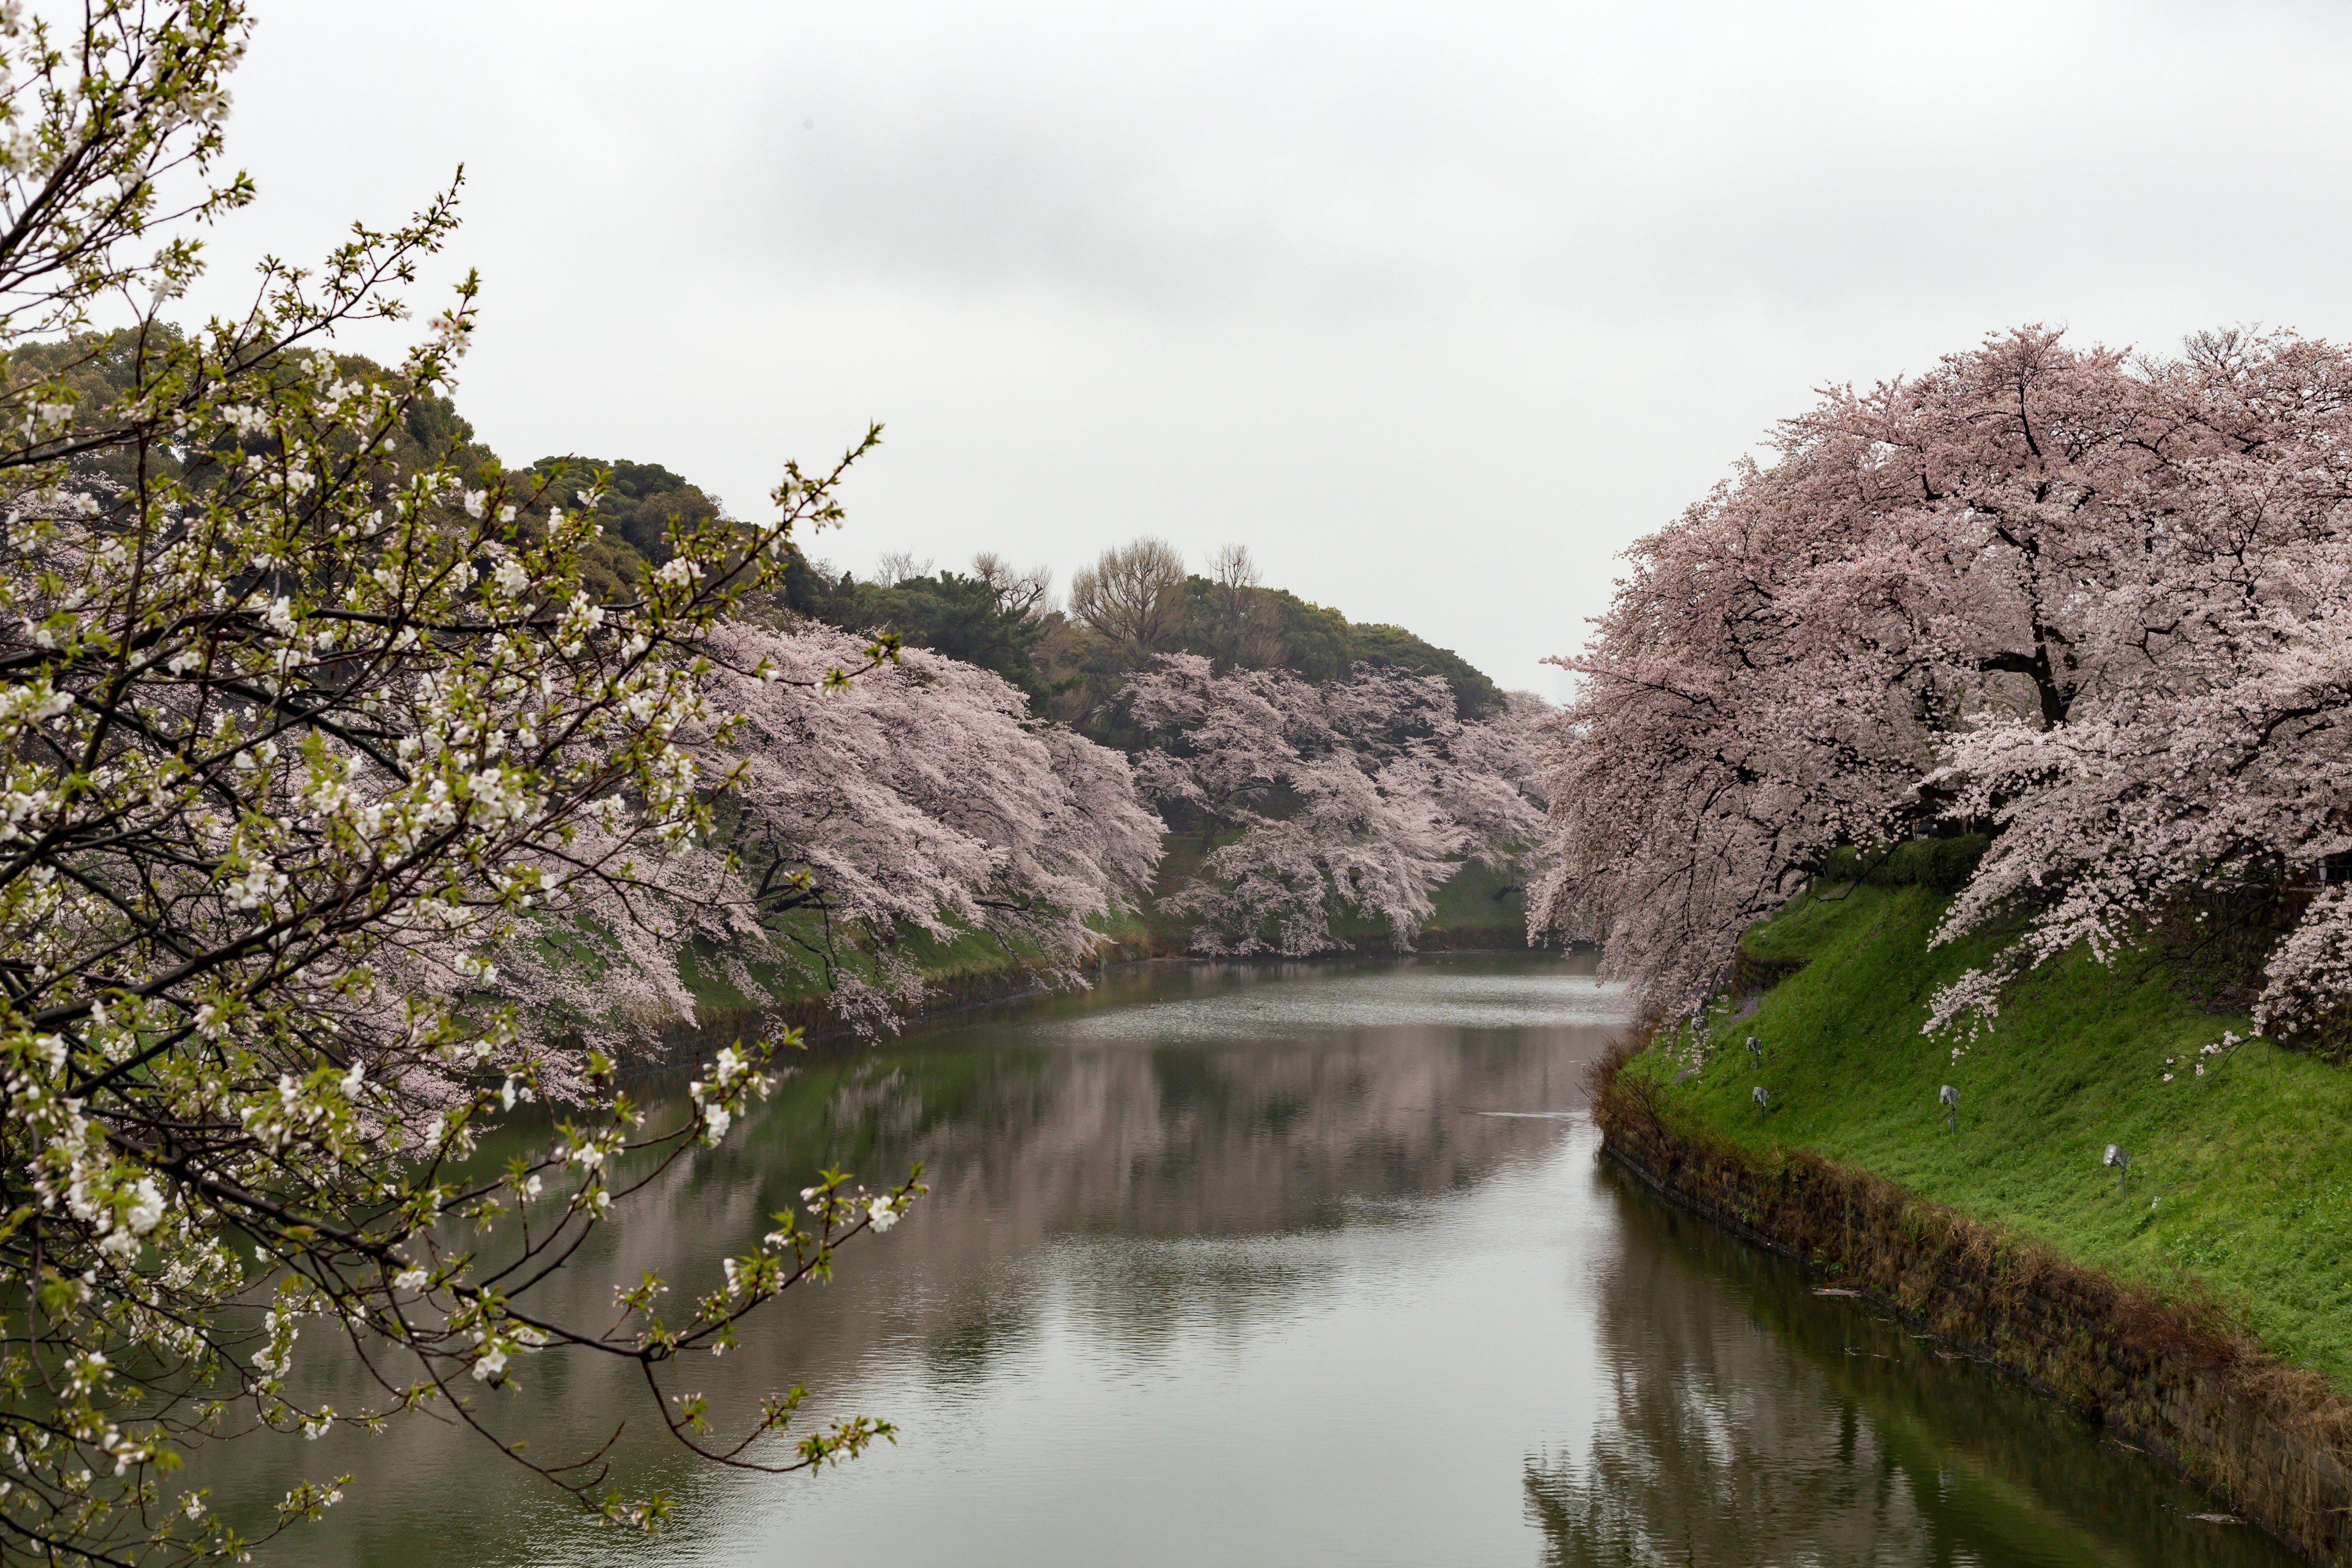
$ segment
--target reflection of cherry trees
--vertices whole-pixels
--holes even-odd
[[[1464,722],[1444,681],[1395,668],[1360,668],[1348,679],[1315,683],[1283,669],[1215,671],[1206,658],[1175,654],[1134,675],[1119,700],[1151,742],[1137,763],[1137,783],[1177,826],[1227,838],[1206,854],[1199,879],[1165,907],[1198,921],[1193,946],[1204,952],[1308,954],[1341,947],[1329,924],[1335,908],[1385,922],[1397,944],[1406,946],[1433,913],[1431,895],[1469,858],[1502,866],[1541,836],[1540,796],[1533,781],[1534,731],[1545,710],[1539,700],[1517,694],[1494,717]]]
[[[1415,975],[1478,973],[1457,959],[1418,960],[1390,980],[1336,980],[1322,966],[1149,966],[1020,1021],[944,1029],[886,1046],[822,1045],[726,1142],[698,1150],[646,1190],[634,1225],[601,1227],[551,1289],[562,1311],[608,1310],[614,1286],[654,1270],[688,1296],[719,1282],[720,1255],[755,1246],[816,1163],[854,1165],[861,1176],[923,1164],[933,1190],[853,1267],[700,1368],[715,1418],[734,1423],[772,1386],[806,1383],[812,1413],[831,1414],[875,1401],[904,1415],[904,1384],[878,1393],[859,1382],[913,1354],[936,1375],[1004,1373],[1064,1294],[1128,1356],[1153,1355],[1205,1315],[1238,1333],[1296,1314],[1333,1281],[1311,1248],[1260,1266],[1186,1245],[1194,1238],[1281,1241],[1340,1223],[1411,1224],[1412,1211],[1364,1205],[1464,1190],[1556,1144],[1559,1121],[1470,1114],[1463,1107],[1578,1104],[1586,1060],[1604,1047],[1608,1024],[1468,1030],[1434,1017],[1409,1027],[1301,1030],[1313,1003],[1272,1026],[1252,1020],[1201,1045],[1170,1045],[1140,999],[1171,1003],[1187,1017],[1316,984],[1368,988],[1409,1002]],[[379,1436],[331,1433],[306,1453],[330,1473],[371,1462],[389,1475],[428,1478],[446,1500],[425,1516],[448,1537],[370,1549],[369,1562],[540,1562],[583,1540],[551,1509],[533,1532],[512,1522],[537,1500],[518,1479],[470,1460],[463,1433],[418,1418]],[[487,1410],[497,1429],[548,1445],[608,1437],[641,1386],[633,1371],[554,1352]],[[389,1484],[354,1491],[308,1545],[314,1562],[362,1561],[364,1544],[418,1532],[413,1490]],[[201,1471],[226,1508],[266,1508],[284,1484],[272,1452],[231,1446]],[[693,1485],[691,1466],[665,1452],[659,1426],[631,1421],[614,1454],[655,1484]],[[341,1405],[361,1396],[359,1369],[323,1353],[301,1365],[305,1397]],[[1047,1255],[1076,1237],[1111,1241],[1076,1269]],[[509,1230],[483,1243],[493,1268],[517,1239]],[[484,1142],[493,1163],[526,1140]],[[1560,979],[1561,990],[1580,1000],[1590,982]]]
[[[2274,885],[2352,846],[2345,738],[2352,692],[2345,505],[2352,491],[2345,353],[2288,336],[2200,336],[2176,361],[2136,361],[2029,328],[1865,394],[1843,388],[1781,428],[1776,463],[1751,465],[1633,553],[1633,569],[1575,668],[1585,681],[1554,745],[1549,780],[1559,858],[1538,912],[1579,935],[1607,936],[1609,965],[1680,1000],[1727,958],[1740,929],[1785,902],[1839,843],[1874,844],[1946,821],[1995,828],[1994,846],[1946,921],[1946,938],[2020,915],[2023,931],[1997,964],[1939,999],[1938,1019],[1992,1005],[2007,975],[2080,942],[2109,954],[2182,892],[2259,881]],[[2273,956],[2264,1016],[2287,1024],[2352,995],[2352,901],[2323,895]]]

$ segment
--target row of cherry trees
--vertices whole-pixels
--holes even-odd
[[[1457,718],[1455,696],[1444,679],[1392,668],[1360,667],[1347,679],[1313,682],[1286,670],[1234,668],[1220,675],[1205,657],[1173,654],[1132,678],[1118,700],[1149,744],[1137,763],[1138,784],[1171,821],[1212,841],[1197,879],[1165,907],[1198,921],[1192,945],[1200,952],[1307,955],[1340,947],[1330,924],[1335,910],[1385,922],[1392,941],[1406,949],[1433,913],[1432,893],[1470,860],[1507,868],[1538,849],[1545,830],[1534,731],[1547,710],[1537,698],[1514,694],[1492,715],[1470,721]]]
[[[692,979],[719,983],[759,1009],[816,992],[861,1031],[888,1027],[928,997],[922,947],[979,935],[1018,955],[1048,983],[1072,984],[1103,942],[1103,921],[1147,902],[1169,829],[1210,841],[1199,867],[1158,905],[1191,925],[1193,952],[1304,956],[1342,948],[1334,916],[1369,919],[1405,950],[1433,914],[1433,892],[1470,861],[1511,871],[1539,851],[1545,829],[1536,733],[1547,707],[1521,694],[1487,717],[1465,721],[1444,680],[1388,667],[1318,683],[1285,670],[1216,669],[1199,655],[1166,656],[1136,675],[1118,696],[1120,715],[1145,741],[1134,759],[1031,713],[1024,693],[992,672],[920,649],[869,658],[870,639],[787,616],[721,621],[699,641],[710,711],[727,717],[680,730],[682,750],[717,795],[713,832],[598,882],[596,898],[509,933],[490,959],[454,942],[417,943],[404,978],[409,988],[453,996],[494,994],[512,1005],[544,1089],[564,1097],[593,1051],[623,1060],[654,1030],[702,1023]],[[575,852],[609,861],[613,847],[583,837]]]
[[[1405,950],[1433,914],[1433,892],[1471,861],[1509,872],[1540,851],[1545,828],[1536,731],[1549,710],[1523,693],[1485,718],[1464,721],[1444,679],[1384,667],[1319,683],[1284,670],[1215,670],[1205,657],[1169,655],[1138,674],[1118,696],[1121,716],[1146,739],[1135,759],[1033,716],[1022,691],[991,672],[921,649],[871,659],[869,638],[789,616],[720,621],[698,642],[709,712],[727,716],[680,729],[681,750],[716,795],[711,833],[631,860],[556,919],[515,926],[488,956],[477,945],[425,941],[410,948],[404,986],[452,997],[496,995],[512,1006],[542,1090],[569,1098],[593,1052],[625,1060],[653,1031],[706,1022],[692,981],[720,984],[759,1010],[817,992],[834,1014],[865,1031],[887,1028],[929,996],[922,947],[977,936],[999,943],[1050,984],[1074,984],[1103,942],[1103,921],[1147,902],[1169,829],[1210,841],[1197,870],[1159,900],[1161,910],[1192,923],[1191,948],[1204,954],[1305,956],[1341,948],[1335,915],[1369,919]],[[597,863],[615,860],[614,847],[590,833],[572,851]]]
[[[1996,958],[1937,996],[1929,1026],[1971,1028],[1995,1015],[2003,986],[2021,970],[2079,944],[2104,957],[2135,942],[2183,896],[2220,889],[2303,884],[2352,843],[2345,742],[2352,711],[2352,356],[2291,334],[2207,333],[2165,360],[2071,346],[2056,332],[2026,328],[1871,391],[1836,390],[1779,431],[1775,461],[1744,464],[1706,500],[1632,551],[1632,569],[1582,655],[1559,661],[1583,678],[1549,755],[1556,861],[1534,902],[1537,921],[1607,942],[1605,963],[1674,1005],[1705,994],[1745,925],[1781,906],[1842,844],[1867,846],[1955,824],[1994,833],[1991,847],[1944,920],[1937,941],[2015,921]],[[2287,1031],[2352,997],[2352,898],[2327,884],[2273,952],[2257,1013],[2265,1029]]]
[[[864,1029],[886,1027],[928,995],[916,942],[981,935],[1025,958],[1048,982],[1070,984],[1101,943],[1103,918],[1140,908],[1150,895],[1165,831],[1206,841],[1198,867],[1160,896],[1158,909],[1191,924],[1190,947],[1201,954],[1306,956],[1344,948],[1333,918],[1358,916],[1405,950],[1433,915],[1433,894],[1468,863],[1521,873],[1542,853],[1546,831],[1538,731],[1550,710],[1536,697],[1515,693],[1487,716],[1465,721],[1445,680],[1400,668],[1360,667],[1345,679],[1315,682],[1285,669],[1217,668],[1201,655],[1166,655],[1134,675],[1116,699],[1122,727],[1142,738],[1133,760],[1066,727],[1030,718],[1023,693],[988,670],[911,648],[844,683],[824,677],[864,659],[867,638],[790,616],[727,621],[705,638],[716,710],[730,715],[723,744],[707,726],[689,742],[702,776],[725,783],[714,835],[645,865],[550,942],[544,926],[515,935],[499,952],[495,985],[530,1017],[550,1067],[569,1066],[589,1047],[621,1054],[648,1028],[697,1021],[688,970],[725,983],[756,1006],[820,989],[835,1013]],[[428,979],[444,987],[480,987],[480,973],[447,965]]]
[[[941,656],[908,648],[873,664],[867,640],[810,622],[733,618],[715,626],[701,642],[712,711],[729,716],[681,734],[699,776],[723,785],[711,834],[633,868],[635,879],[562,923],[514,933],[497,955],[495,985],[530,1017],[551,1064],[569,1065],[585,1050],[641,1051],[649,1030],[701,1022],[688,970],[729,987],[757,1009],[817,991],[837,1015],[866,1031],[888,1026],[929,994],[915,944],[979,935],[1019,954],[1049,982],[1071,984],[1100,942],[1099,920],[1140,902],[1160,858],[1160,820],[1138,796],[1126,757],[1064,728],[1029,718],[1025,695],[993,674]],[[435,978],[443,984],[479,984],[451,968]]]

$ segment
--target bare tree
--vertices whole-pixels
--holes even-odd
[[[1206,629],[1208,641],[1221,668],[1263,668],[1279,663],[1284,649],[1278,616],[1262,591],[1263,575],[1246,544],[1229,543],[1220,548],[1211,562],[1210,626]]]
[[[898,550],[885,552],[878,557],[876,571],[877,581],[886,586],[894,586],[912,579],[929,576],[934,569],[934,563],[929,558],[917,558],[908,551]]]
[[[1259,586],[1263,582],[1262,574],[1246,544],[1233,542],[1222,546],[1213,558],[1211,574],[1223,597],[1237,601],[1246,590]]]
[[[1036,618],[1046,615],[1055,607],[1051,599],[1052,568],[1042,564],[1016,570],[1006,558],[991,550],[976,553],[971,562],[972,574],[992,590],[1001,607]]]
[[[1093,566],[1082,569],[1071,580],[1070,612],[1106,637],[1143,649],[1159,650],[1172,646],[1179,625],[1186,578],[1181,554],[1165,541],[1146,536],[1104,552]]]

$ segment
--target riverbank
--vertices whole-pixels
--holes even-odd
[[[943,943],[917,937],[907,949],[928,987],[925,1001],[902,1019],[910,1023],[1021,998],[1048,987],[1032,957],[979,934]],[[1490,868],[1473,862],[1435,891],[1431,921],[1413,939],[1413,952],[1527,951],[1525,909],[1521,887]],[[663,1030],[659,1065],[690,1059],[773,1022],[795,1026],[813,1040],[848,1033],[822,988],[806,983],[780,1007],[758,1009],[722,980],[689,972],[700,1015],[696,1026]],[[1155,893],[1142,907],[1104,922],[1092,966],[1097,974],[1138,963],[1189,960],[1191,924],[1166,914],[1159,900],[1188,882],[1202,853],[1197,837],[1171,836]],[[1326,957],[1372,956],[1401,952],[1384,925],[1357,917],[1333,921],[1333,933],[1347,947]]]
[[[1826,889],[1749,935],[1741,973],[1768,989],[1714,1014],[1704,1035],[1670,1033],[1613,1071],[1595,1107],[1612,1155],[1664,1192],[1817,1266],[1949,1344],[2057,1395],[2211,1489],[2315,1563],[2352,1561],[2352,1258],[2343,1245],[2352,1220],[2352,1073],[2255,1041],[2221,1055],[2197,1054],[2245,1019],[2208,1011],[2200,991],[2151,961],[2110,972],[2078,959],[2050,966],[2005,1002],[1998,1026],[1960,1056],[1918,1033],[1928,994],[1986,953],[1980,944],[1927,950],[1941,897],[1917,887]],[[2101,1161],[2108,1142],[2130,1152],[2128,1190]],[[1960,1091],[1955,1131],[1937,1096],[1946,1083]]]

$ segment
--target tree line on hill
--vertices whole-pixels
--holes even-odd
[[[1413,671],[1444,679],[1464,721],[1500,711],[1504,692],[1465,658],[1395,625],[1359,622],[1284,589],[1267,587],[1247,546],[1228,544],[1194,573],[1171,544],[1146,536],[1108,550],[1073,578],[1066,608],[1055,604],[1050,568],[1014,569],[1000,553],[981,550],[962,572],[886,552],[875,576],[863,580],[788,546],[781,584],[768,595],[793,613],[846,631],[883,633],[997,674],[1028,696],[1034,710],[1117,744],[1135,738],[1119,731],[1114,700],[1129,676],[1158,657],[1181,653],[1208,657],[1218,669],[1286,669],[1314,681],[1343,679],[1359,667]],[[445,463],[471,484],[504,476],[517,489],[521,523],[541,525],[551,509],[578,509],[581,490],[598,480],[593,514],[603,531],[583,550],[583,585],[605,603],[629,599],[672,554],[676,533],[726,522],[729,509],[719,498],[659,463],[579,455],[547,456],[510,474],[447,395],[420,390],[409,396],[399,427],[387,433],[382,459],[394,468]],[[136,335],[119,331],[92,338],[35,341],[16,348],[10,362],[16,376],[59,374],[79,396],[97,401],[121,395],[134,377]],[[121,480],[142,461],[198,482],[218,458],[104,450],[89,455],[85,469]],[[397,387],[400,376],[362,355],[326,353],[320,360],[340,377]],[[278,374],[301,374],[314,355],[290,353]],[[180,341],[178,328],[156,322],[146,340]]]
[[[1073,577],[1066,607],[1055,604],[1050,568],[1015,569],[994,551],[979,551],[963,572],[887,552],[875,576],[863,580],[788,546],[782,581],[771,596],[793,613],[851,632],[882,632],[999,675],[1028,696],[1037,714],[1118,739],[1113,700],[1130,673],[1170,653],[1208,657],[1218,669],[1286,669],[1314,681],[1342,679],[1360,667],[1409,670],[1444,679],[1462,720],[1482,719],[1503,707],[1503,690],[1465,659],[1396,625],[1358,622],[1285,589],[1268,587],[1246,545],[1227,544],[1195,573],[1167,542],[1144,536],[1108,550]],[[728,521],[726,502],[659,463],[573,454],[546,457],[509,472],[446,394],[420,390],[409,395],[398,427],[387,432],[381,460],[398,469],[445,463],[470,484],[504,477],[517,490],[520,522],[541,525],[551,509],[578,510],[581,491],[598,480],[593,514],[603,531],[583,550],[583,584],[605,603],[629,599],[672,554],[676,533]],[[143,331],[30,342],[12,351],[13,376],[55,376],[76,395],[95,403],[121,395],[134,381],[139,344],[184,341],[178,328],[162,321]],[[84,470],[121,481],[141,463],[199,482],[220,455],[103,450],[86,456]],[[307,374],[313,361],[352,381],[399,387],[400,375],[358,354],[291,353],[276,370],[282,376]],[[249,452],[265,439],[256,434],[236,445]]]
[[[905,938],[972,932],[1017,942],[1045,973],[1068,978],[1095,939],[1086,924],[1137,903],[1151,879],[1129,843],[1135,786],[1063,743],[1050,752],[1070,782],[1043,784],[1023,758],[1054,727],[1124,754],[1141,771],[1143,810],[1173,829],[1231,839],[1166,906],[1194,918],[1198,952],[1306,955],[1339,947],[1332,914],[1374,919],[1403,947],[1431,916],[1433,891],[1465,862],[1515,867],[1541,839],[1534,745],[1545,705],[1502,690],[1466,661],[1393,625],[1364,624],[1265,584],[1246,546],[1227,545],[1198,574],[1164,541],[1146,537],[1104,551],[1056,604],[1051,573],[982,551],[961,574],[889,552],[863,582],[782,541],[772,578],[738,598],[728,635],[743,668],[840,663],[870,638],[938,689],[900,710],[888,694],[925,689],[874,672],[822,722],[789,716],[804,688],[738,689],[747,735],[796,736],[746,776],[803,769],[802,786],[735,793],[724,816],[790,866],[791,897],[762,891],[736,913],[690,851],[674,855],[661,875],[682,918],[666,921],[602,919],[552,948],[511,942],[499,991],[562,1018],[570,1035],[620,1051],[630,1030],[694,1008],[678,972],[692,946],[739,996],[761,1005],[815,980],[860,1026],[885,1025],[925,993]],[[641,600],[688,543],[751,531],[719,499],[659,463],[567,455],[509,470],[446,395],[360,356],[292,347],[257,371],[283,389],[328,381],[398,398],[402,416],[380,433],[371,460],[382,476],[436,468],[511,497],[509,537],[541,540],[566,517],[588,529],[574,548],[580,593],[615,610]],[[124,396],[153,353],[192,346],[180,329],[161,321],[142,330],[26,342],[12,356],[13,375],[47,377],[93,405]],[[255,433],[143,455],[101,447],[73,460],[83,482],[121,494],[137,467],[199,493],[267,454],[269,437]],[[1039,877],[1025,819],[1061,809],[1108,834],[1090,878]],[[919,788],[920,771],[880,767],[882,751],[908,752],[951,733],[966,750],[949,789]],[[1181,772],[1219,766],[1255,771],[1248,787],[1209,797],[1171,783]],[[815,763],[819,733],[897,781],[879,785]],[[1223,692],[1225,712],[1165,700],[1171,684]],[[581,991],[568,973],[627,975]],[[723,773],[736,758],[712,753],[704,765]]]
[[[1051,572],[1040,566],[1015,572],[1000,555],[983,551],[964,573],[887,555],[876,577],[864,581],[820,563],[797,561],[787,579],[786,602],[797,613],[845,628],[893,630],[913,643],[991,669],[1029,694],[1039,712],[1118,740],[1112,700],[1131,672],[1171,653],[1207,657],[1218,669],[1286,669],[1312,681],[1342,679],[1359,667],[1411,670],[1444,679],[1462,719],[1480,719],[1500,709],[1503,694],[1492,680],[1460,657],[1393,625],[1359,623],[1284,589],[1267,587],[1246,545],[1229,545],[1216,553],[1204,572],[1189,572],[1180,552],[1161,540],[1146,537],[1109,549],[1072,578],[1066,608],[1054,603]]]
[[[966,745],[961,788],[923,795],[902,771],[896,785],[860,789],[862,824],[824,847],[823,825],[844,815],[815,797],[848,788],[847,775],[766,793],[765,843],[792,845],[789,899],[764,892],[714,922],[709,868],[682,851],[663,870],[680,920],[601,920],[551,949],[510,943],[499,991],[563,1018],[572,1036],[619,1050],[630,1031],[694,1005],[677,972],[698,944],[729,987],[759,1005],[814,979],[862,1027],[883,1024],[923,997],[921,974],[903,955],[908,933],[976,932],[1017,942],[1046,973],[1067,977],[1094,939],[1086,923],[1135,904],[1149,885],[1115,827],[1092,881],[1034,880],[1034,856],[1006,851],[1069,785],[991,796],[990,784],[1024,777],[1024,728],[1057,727],[1129,758],[1144,792],[1062,744],[1052,754],[1089,788],[1064,803],[1085,821],[1123,825],[1133,798],[1173,830],[1229,839],[1164,906],[1193,918],[1197,952],[1306,955],[1339,947],[1332,915],[1373,919],[1402,947],[1429,919],[1433,890],[1467,861],[1515,867],[1539,851],[1542,788],[1532,762],[1544,704],[1501,689],[1466,661],[1397,626],[1360,623],[1265,583],[1246,546],[1226,545],[1196,574],[1171,545],[1148,536],[1102,552],[1057,604],[1051,572],[981,551],[962,573],[888,552],[866,581],[779,542],[774,571],[733,605],[737,652],[786,668],[840,659],[870,638],[890,661],[940,673],[968,666],[1015,695],[953,675],[934,698],[898,714],[884,697],[902,686],[878,673],[836,706],[901,751],[951,731]],[[582,595],[615,610],[641,602],[687,546],[756,533],[717,497],[659,463],[565,455],[508,469],[445,393],[361,356],[289,346],[253,368],[276,391],[334,384],[397,399],[400,419],[373,435],[373,480],[433,469],[511,498],[503,533],[520,544],[570,523],[587,530],[572,546]],[[195,349],[191,336],[161,321],[142,329],[21,343],[10,366],[94,407],[131,394],[154,354]],[[272,454],[269,435],[234,429],[209,443],[137,452],[99,445],[71,461],[82,483],[114,495],[164,480],[200,494]],[[1253,781],[1217,800],[1171,782],[1221,751]],[[1231,701],[1224,713],[1167,700],[1168,690],[1211,683]],[[636,977],[580,992],[564,979],[568,963]],[[803,700],[790,689],[739,694],[746,716]],[[748,732],[845,733],[777,714]],[[725,814],[734,830],[755,831],[739,794]],[[1054,919],[1013,918],[1051,906]]]

